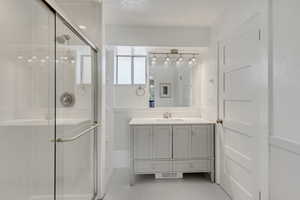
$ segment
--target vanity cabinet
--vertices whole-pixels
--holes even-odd
[[[153,126],[152,140],[153,144],[153,159],[156,160],[171,160],[172,158],[172,127],[170,126]]]
[[[152,146],[153,148],[152,139],[152,126],[135,126],[134,129],[133,133],[134,135],[134,158],[137,159],[141,159],[143,160],[148,159],[152,159]]]
[[[211,174],[212,182],[214,179],[214,124],[192,124],[184,125],[186,124],[179,125],[175,124],[161,125],[134,125],[130,125],[131,130],[130,137],[130,159],[132,180],[131,183],[133,184],[135,174],[152,174],[159,175],[160,178],[165,174],[181,174],[185,173],[206,172],[210,172]]]
[[[191,126],[187,126],[177,125],[178,126],[173,126],[173,158],[176,159],[189,159],[190,155],[190,144],[191,136],[190,134],[191,130]]]

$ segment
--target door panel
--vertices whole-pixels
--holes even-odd
[[[211,142],[209,140],[209,134],[211,134],[209,126],[193,126],[191,132],[191,158],[194,159],[198,159],[196,158],[203,159],[208,159],[208,156],[210,151],[209,147]]]
[[[261,47],[259,17],[255,17],[240,27],[239,31],[220,43],[220,48],[223,49],[221,57],[219,79],[220,87],[219,94],[220,102],[219,106],[220,110],[220,118],[223,119],[223,125],[219,125],[217,129],[220,133],[221,155],[221,184],[231,196],[233,200],[255,200],[259,197],[258,167],[258,155],[259,148],[257,140],[259,132],[257,119],[259,118],[257,110],[258,109],[259,87],[258,73],[260,73],[261,61]]]
[[[152,127],[150,126],[137,126],[133,128],[134,142],[134,159],[152,159]]]
[[[169,159],[170,161],[172,154],[172,128],[169,126],[154,126],[153,129],[153,159]]]
[[[190,149],[191,131],[191,127],[189,126],[173,126],[173,158],[176,159],[189,159],[190,157]]]

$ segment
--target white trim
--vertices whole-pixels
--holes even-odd
[[[300,143],[297,143],[291,140],[275,136],[273,136],[269,138],[269,142],[271,146],[275,147],[280,148],[289,152],[292,153],[300,155]]]

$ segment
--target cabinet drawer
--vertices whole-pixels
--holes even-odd
[[[145,161],[135,160],[134,163],[134,167],[135,173],[148,173],[165,172],[171,172],[172,170],[172,162],[168,161]]]
[[[179,172],[206,172],[210,171],[209,166],[209,160],[195,160],[191,161],[174,161],[174,171]]]

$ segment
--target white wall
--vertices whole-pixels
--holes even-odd
[[[114,25],[106,25],[106,45],[133,46],[164,46],[187,47],[207,47],[209,43],[210,31],[208,27],[171,27],[153,27]]]
[[[299,12],[300,2],[297,0],[272,0],[273,8],[272,7],[273,35],[273,48],[271,60],[273,62],[272,73],[272,110],[272,127],[270,156],[270,194],[272,200],[290,200],[299,199],[300,193],[299,187],[300,183],[300,138],[299,131],[297,126],[300,121],[299,115],[300,109],[299,105],[300,99],[299,91],[300,87],[300,75],[299,60],[300,54],[298,49],[300,41],[299,37],[300,33],[299,19],[300,15]]]
[[[137,90],[139,86],[125,85],[114,85],[114,91],[113,89],[114,95],[114,107],[117,108],[146,108],[148,105],[148,100],[149,102],[148,95],[148,89],[146,85],[142,86],[145,90],[145,95],[141,96],[139,96],[136,94],[136,90]]]

